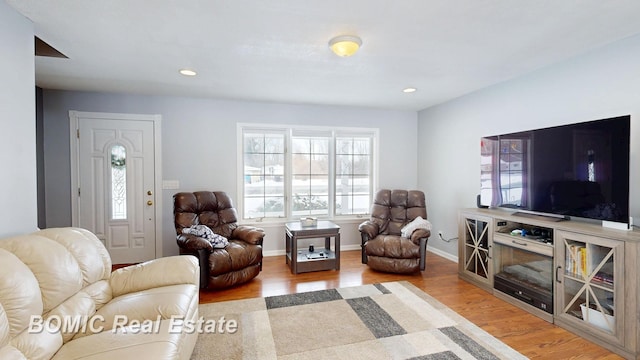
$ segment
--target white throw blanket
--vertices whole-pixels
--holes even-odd
[[[412,221],[404,226],[401,230],[401,236],[406,238],[410,238],[412,234],[415,230],[420,229],[431,230],[431,224],[428,220],[424,219],[420,216],[418,216]]]

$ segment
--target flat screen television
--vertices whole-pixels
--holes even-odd
[[[492,207],[512,208],[527,213],[556,216],[561,219],[580,218],[602,220],[621,223],[629,223],[630,124],[630,115],[618,117],[486,137],[481,138],[481,183],[480,204]]]

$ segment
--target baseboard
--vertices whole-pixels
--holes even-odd
[[[286,255],[286,251],[284,249],[280,249],[278,250],[263,251],[263,257],[280,256]],[[341,251],[345,251],[360,250],[361,248],[360,244],[354,244],[350,245],[343,245],[340,247]]]
[[[449,253],[443,251],[432,247],[427,246],[427,251],[431,252],[437,255],[454,262],[458,263],[458,257]],[[287,252],[283,249],[281,250],[277,250],[263,251],[263,257],[278,256],[283,256]],[[361,248],[360,244],[353,244],[349,245],[345,245],[340,247],[341,251],[345,251],[360,250]]]
[[[273,250],[269,251],[263,251],[263,257],[265,257],[280,256],[285,255],[286,251],[284,250]]]
[[[458,261],[458,257],[449,253],[443,251],[432,247],[427,246],[427,251],[431,252],[446,259],[450,260],[457,263]]]

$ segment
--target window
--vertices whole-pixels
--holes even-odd
[[[126,149],[121,145],[114,145],[111,149],[111,192],[112,212],[111,216],[113,220],[123,220],[127,218],[127,210],[126,171]]]
[[[242,145],[242,151],[239,157],[242,180],[239,188],[241,201],[240,206],[243,219],[260,218],[296,218],[308,216],[327,217],[367,214],[370,208],[374,184],[375,144],[377,137],[377,129],[331,129],[316,127],[260,127],[249,125],[239,125],[239,141]]]
[[[296,217],[307,216],[325,216],[329,215],[329,147],[330,139],[327,137],[316,137],[308,136],[300,137],[292,136],[292,175],[291,179],[292,195],[292,216]]]
[[[285,217],[284,205],[285,195],[284,171],[285,167],[285,136],[281,133],[267,133],[246,131],[243,140],[244,158],[243,162],[244,194],[244,218]]]
[[[361,214],[368,213],[371,202],[371,195],[372,189],[370,180],[371,174],[371,143],[370,138],[364,137],[336,137],[336,214],[346,215],[349,214]]]

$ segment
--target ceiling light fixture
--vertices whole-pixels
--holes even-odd
[[[197,75],[196,71],[189,69],[182,69],[178,71],[183,75],[186,76],[193,76]]]
[[[339,56],[343,57],[347,57],[351,56],[357,52],[359,48],[362,44],[362,41],[358,36],[345,35],[343,36],[339,36],[332,38],[329,42],[329,46],[334,53]]]
[[[417,91],[417,89],[412,87],[408,87],[402,90],[404,91],[402,92],[407,93],[412,93]]]

